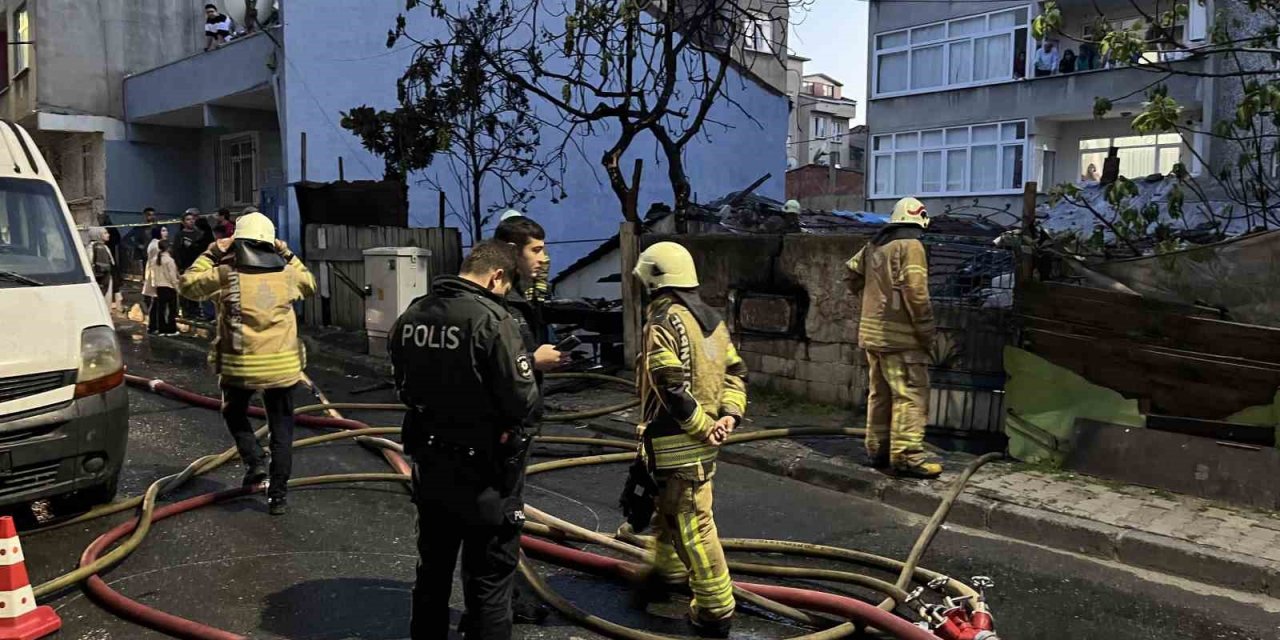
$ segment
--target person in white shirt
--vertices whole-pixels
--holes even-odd
[[[1060,54],[1057,50],[1054,42],[1050,40],[1046,40],[1036,52],[1033,60],[1035,77],[1041,77],[1050,75],[1057,73],[1061,60]]]
[[[205,51],[209,51],[217,48],[229,41],[234,32],[234,24],[231,18],[221,13],[214,4],[206,4],[205,8],[206,22],[204,26],[206,41]]]

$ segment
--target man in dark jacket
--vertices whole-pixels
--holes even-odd
[[[179,232],[177,251],[175,253],[176,262],[180,272],[185,272],[214,240],[211,234],[208,236],[195,224],[200,215],[199,209],[193,207],[186,210],[182,220],[182,226]],[[183,297],[180,301],[181,316],[189,320],[200,316],[200,307],[199,302]]]
[[[461,275],[436,278],[430,294],[413,301],[391,329],[388,344],[398,396],[407,407],[401,441],[413,460],[413,496],[418,509],[418,548],[420,557],[412,600],[411,638],[417,640],[447,637],[454,566],[461,548],[468,638],[505,640],[511,637],[511,592],[519,556],[519,533],[524,520],[522,494],[531,426],[541,417],[541,397],[533,375],[533,363],[525,351],[518,324],[503,304],[516,270],[514,249],[501,242],[478,243],[462,265]]]

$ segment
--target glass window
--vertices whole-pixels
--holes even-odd
[[[942,152],[938,151],[922,153],[921,180],[921,186],[920,190],[923,192],[942,192],[943,170],[943,165]]]
[[[220,205],[231,207],[253,205],[257,200],[257,188],[256,137],[250,134],[224,137],[221,142],[220,182],[221,186]]]
[[[1102,138],[1100,139],[1081,140],[1079,147],[1081,149],[1107,149],[1110,145],[1110,138]]]
[[[947,151],[946,182],[946,190],[949,192],[961,192],[966,191],[967,150],[960,149]]]
[[[897,134],[895,137],[895,148],[900,150],[903,149],[916,149],[918,146],[918,134],[913,132],[911,133],[907,133]]]
[[[971,178],[971,190],[976,192],[996,190],[1000,186],[997,159],[997,148],[994,144],[972,147],[971,152],[970,174]]]
[[[974,143],[985,142],[994,142],[998,139],[997,135],[998,125],[984,125],[982,126],[974,126],[972,129],[972,139]]]
[[[983,33],[987,31],[987,24],[985,15],[976,17],[957,20],[953,20],[949,23],[948,27],[949,37],[955,37],[973,35]]]
[[[1160,134],[1157,140],[1159,144],[1181,144],[1182,140],[1181,135],[1177,133],[1168,133],[1164,134]]]
[[[878,87],[879,93],[888,93],[904,91],[908,89],[909,71],[909,53],[905,51],[891,54],[878,55],[878,65],[877,69]]]
[[[878,195],[886,195],[891,193],[890,181],[893,173],[891,155],[877,155],[874,159],[874,178],[873,191]]]
[[[1005,29],[1014,27],[1026,23],[1026,13],[1024,9],[1020,11],[1007,11],[991,14],[989,26],[990,30]]]
[[[1114,146],[1123,147],[1153,145],[1157,144],[1157,136],[1153,135],[1145,136],[1132,136],[1118,137],[1114,139]]]
[[[969,40],[954,42],[948,45],[950,50],[948,84],[954,84],[969,83],[972,79],[973,57],[973,42]]]
[[[921,134],[921,144],[923,148],[934,148],[944,146],[944,135],[942,130],[933,130],[931,131],[926,131]]]
[[[1002,149],[1001,174],[1003,182],[1002,188],[1015,189],[1023,186],[1024,151],[1024,145],[1004,145]]]
[[[941,86],[945,84],[944,73],[944,54],[943,44],[930,47],[911,50],[911,89],[920,89]]]
[[[974,41],[975,52],[974,56],[973,75],[975,81],[1007,79],[1011,78],[1014,58],[1012,44],[1012,35],[1007,33],[979,38]]]
[[[1149,175],[1156,172],[1156,155],[1154,147],[1123,147],[1118,150],[1117,154],[1120,161],[1120,171],[1122,175],[1136,177]]]
[[[964,127],[959,128],[946,129],[946,145],[968,144],[969,140],[969,129]]]
[[[28,7],[24,5],[15,10],[13,17],[17,43],[26,43],[31,41],[30,17]],[[14,75],[28,68],[30,64],[30,44],[15,44],[14,49]]]
[[[917,172],[918,164],[917,151],[895,153],[894,159],[894,188],[899,193],[910,193],[917,190]]]
[[[946,24],[936,24],[912,29],[910,38],[911,44],[925,43],[943,39],[946,37]]]
[[[880,35],[877,39],[879,49],[886,49],[907,46],[909,42],[908,32],[904,30],[898,32]]]
[[[31,287],[89,282],[89,277],[79,258],[70,229],[52,186],[44,181],[0,177],[0,271],[11,273],[15,276],[0,278],[0,288]]]
[[[1159,149],[1159,162],[1158,171],[1165,174],[1170,173],[1181,158],[1181,148],[1177,147],[1171,148],[1163,148]]]
[[[892,140],[890,135],[881,135],[879,136],[873,136],[872,149],[874,151],[886,150],[892,148]]]

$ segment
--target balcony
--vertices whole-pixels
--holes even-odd
[[[280,39],[279,30],[260,32],[232,42],[214,51],[199,53],[150,70],[129,76],[124,81],[125,117],[129,123],[177,127],[199,128],[218,125],[217,120],[231,116],[235,110],[274,111],[276,107],[272,81],[277,55],[275,42]]]

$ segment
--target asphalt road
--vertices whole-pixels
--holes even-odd
[[[159,523],[139,551],[105,576],[108,584],[145,604],[256,638],[393,640],[407,637],[408,600],[415,560],[413,510],[402,488],[386,484],[295,490],[291,495],[291,514],[281,518],[268,517],[261,496],[217,505]],[[957,577],[988,574],[998,585],[989,595],[1001,637],[1007,640],[1078,638],[1088,640],[1273,640],[1280,637],[1280,612],[1275,601],[1258,606],[1195,585],[1176,585],[1115,567],[1021,543],[948,529],[940,534],[923,564]],[[723,465],[717,477],[717,518],[722,535],[796,540],[850,547],[894,557],[904,557],[923,523],[921,518],[856,498],[735,466]],[[217,413],[131,390],[132,427],[121,495],[137,495],[155,478],[178,471],[195,457],[231,446]],[[620,520],[615,504],[624,469],[616,465],[557,472],[532,478],[528,502],[590,528],[611,532]],[[654,608],[647,615],[628,608],[624,586],[542,565],[552,586],[584,608],[612,620],[673,635],[685,635],[678,604]],[[127,343],[129,370],[211,395],[217,390],[199,355],[160,340]],[[73,568],[83,548],[112,523],[103,521],[24,536],[29,572],[37,583]],[[106,613],[74,589],[48,601],[64,619],[63,639],[112,640],[164,637]],[[295,476],[387,470],[380,458],[351,443],[301,450],[295,457]],[[349,392],[376,381],[367,377],[312,370],[313,377],[336,400],[389,401],[385,392],[352,397]],[[742,615],[734,637],[780,638],[798,635],[801,630],[753,615]],[[234,464],[183,487],[178,497],[238,485],[241,468]],[[555,617],[542,627],[516,627],[519,638],[576,638],[593,636]],[[352,416],[376,423],[395,422],[399,416],[383,413]],[[299,405],[312,402],[309,392],[297,391]],[[298,438],[316,433],[300,427]]]

